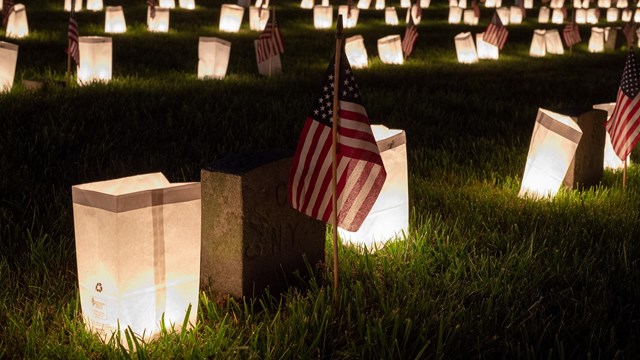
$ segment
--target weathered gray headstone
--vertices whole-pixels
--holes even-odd
[[[600,183],[603,177],[604,150],[605,142],[605,128],[604,124],[607,118],[607,112],[602,110],[592,109],[578,109],[561,112],[565,115],[570,116],[578,125],[583,133],[575,153],[575,156],[568,170],[563,183],[564,186],[570,188],[578,188],[594,186]]]
[[[306,271],[305,257],[312,266],[324,260],[325,234],[325,224],[300,213],[292,208],[287,201],[287,186],[292,158],[280,153],[258,153],[238,155],[219,161],[201,172],[202,206],[202,229],[201,282],[204,288],[220,294],[230,294],[238,297],[260,295],[267,287],[272,294],[286,289],[288,281],[292,279],[291,274],[297,270],[303,275]]]

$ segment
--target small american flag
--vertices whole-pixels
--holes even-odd
[[[339,94],[337,161],[337,182],[338,226],[349,231],[357,231],[374,204],[386,179],[386,173],[370,124],[366,111],[362,104],[359,90],[343,50],[339,69],[340,81],[337,89]],[[316,101],[312,115],[307,117],[300,137],[292,166],[289,182],[289,200],[293,208],[307,215],[327,223],[333,223],[332,186],[332,140],[334,81],[334,60],[332,59],[324,76],[321,86],[322,91]]]
[[[618,157],[622,160],[626,159],[640,139],[640,77],[637,60],[633,49],[630,49],[628,57],[626,61],[620,87],[617,95],[616,104],[610,118],[606,124],[606,128],[610,135],[613,148]]]
[[[7,25],[10,14],[14,11],[14,1],[12,0],[3,0],[2,16],[3,16],[2,22],[4,27],[8,26]]]
[[[579,31],[578,25],[573,21],[566,25],[563,31],[563,36],[565,43],[568,47],[571,47],[576,44],[580,42],[581,42],[581,37]]]
[[[623,31],[623,33],[627,41],[627,44],[630,49],[633,45],[633,41],[636,33],[636,28],[635,24],[629,23],[628,23],[624,26]]]
[[[523,20],[525,17],[526,19],[526,11],[525,4],[525,0],[519,0],[519,5],[518,5],[521,11]]]
[[[78,23],[77,23],[75,11],[71,10],[70,15],[68,29],[68,48],[67,50],[70,56],[74,61],[76,65],[79,65],[80,60],[79,47],[78,39],[79,37]]]
[[[478,4],[477,0],[473,0],[472,3],[472,8],[474,12],[475,17],[479,19],[481,14],[480,8]]]
[[[280,54],[284,52],[284,47],[282,39],[276,19],[274,11],[272,16],[269,19],[263,31],[260,35],[258,39],[256,50],[257,62],[260,63],[268,59],[273,56]]]
[[[508,31],[503,25],[496,11],[493,16],[491,21],[486,28],[484,37],[483,41],[498,47],[501,51],[504,46],[506,42],[508,35]]]
[[[406,27],[404,37],[401,44],[403,53],[404,53],[405,57],[409,57],[413,50],[416,41],[418,37],[418,33],[417,28],[413,21],[413,16],[409,15],[409,20]]]
[[[149,8],[149,14],[152,19],[154,19],[156,14],[156,6],[158,5],[157,0],[147,0],[147,4]]]

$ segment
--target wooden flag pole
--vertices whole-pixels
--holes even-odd
[[[71,61],[70,44],[70,42],[67,34],[68,45],[67,50],[67,62],[66,81],[66,85],[69,86],[70,84]],[[71,17],[75,10],[75,4],[76,0],[71,0],[71,4],[70,17]]]
[[[270,78],[272,75],[272,61],[273,55],[272,55],[270,56],[269,57],[269,64],[268,68],[269,70],[268,72]],[[272,21],[272,26],[274,26],[275,26],[275,6],[273,6],[272,10],[272,14],[273,18],[271,19]],[[272,28],[272,38],[273,36],[273,31],[274,31],[273,27]],[[262,8],[262,5],[261,6]]]
[[[332,241],[333,249],[333,269],[334,285],[333,289],[334,301],[338,302],[338,217],[337,194],[337,157],[339,109],[339,82],[342,47],[343,35],[342,15],[338,15],[337,24],[334,68],[333,89],[333,108],[332,131],[332,205],[333,237]]]
[[[636,27],[635,24],[635,18],[632,18],[631,25],[631,32],[630,36],[626,36],[628,44],[629,50],[633,52],[633,45],[635,41],[635,31]],[[626,189],[627,167],[627,162],[628,156],[624,158],[623,176],[622,187],[624,192]]]
[[[627,168],[627,159],[626,157],[624,161],[623,174],[623,181],[622,186],[624,192],[626,190],[626,186]]]

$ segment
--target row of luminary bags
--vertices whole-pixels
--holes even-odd
[[[107,81],[111,79],[112,69],[112,42],[110,37],[81,36],[79,40],[80,54],[80,64],[78,68],[78,84],[85,84],[94,81]],[[199,57],[196,76],[201,79],[212,78],[222,78],[226,75],[232,43],[225,40],[213,37],[200,37],[199,42]],[[453,39],[459,63],[474,63],[481,59],[497,60],[499,56],[499,48],[483,41],[483,33],[476,34],[476,44],[474,42],[470,32],[459,34]],[[530,49],[530,55],[536,57],[544,56],[548,53],[562,55],[564,51],[558,31],[554,29],[535,29]],[[13,84],[18,53],[18,45],[0,41],[0,91],[9,91]],[[388,64],[403,64],[404,60],[400,35],[390,35],[377,40],[378,50],[381,61]],[[614,27],[601,28],[592,27],[588,48],[589,52],[598,52],[615,49],[619,29]],[[345,39],[345,49],[347,57],[354,68],[363,68],[368,66],[368,56],[363,37],[356,35]],[[276,54],[275,61],[258,63],[259,73],[270,76],[272,71],[277,72],[281,70],[280,56]]]
[[[197,305],[201,285],[211,284],[211,277],[230,275],[206,272],[200,265],[212,261],[206,257],[205,248],[222,251],[222,256],[247,260],[244,240],[238,240],[238,246],[217,245],[218,238],[208,238],[202,235],[212,232],[204,226],[226,228],[216,233],[230,234],[228,224],[238,224],[256,209],[237,204],[248,200],[242,195],[237,199],[230,181],[225,186],[210,182],[220,178],[205,174],[208,170],[203,170],[203,183],[171,183],[160,173],[140,175],[73,186],[72,191],[79,288],[84,322],[89,330],[98,334],[106,342],[114,335],[129,329],[146,341],[153,339],[163,326],[179,331],[184,323],[190,329],[197,320]],[[574,171],[579,167],[591,167],[601,180],[603,168],[619,169],[623,164],[613,152],[603,126],[615,104],[598,104],[591,110],[565,115],[540,108],[537,114],[519,194],[522,198],[547,199],[554,197],[561,187],[571,188],[587,177]],[[358,232],[338,231],[343,242],[356,245],[356,249],[379,250],[387,241],[402,239],[409,231],[409,199],[406,136],[403,130],[389,129],[381,125],[373,125],[372,129],[388,176],[380,194],[366,220]],[[268,180],[262,170],[252,189],[241,188],[248,194],[270,193],[269,184],[286,182],[278,172],[267,172]],[[265,213],[277,212],[282,203],[257,200]],[[583,134],[591,140],[581,151],[589,156],[577,156]],[[212,211],[217,214],[219,223],[204,220],[203,216],[211,216]],[[242,172],[230,170],[231,176],[245,177]],[[321,228],[321,246],[324,247],[324,232]],[[269,239],[266,235],[262,240],[267,247]],[[254,272],[269,271],[253,267]],[[222,204],[226,209],[211,209]],[[221,193],[211,196],[211,189]],[[306,216],[289,209],[301,217]]]
[[[464,32],[455,36],[454,41],[458,62],[468,64],[475,63],[483,59],[494,60],[498,60],[499,56],[499,50],[495,45],[489,44],[483,41],[484,32],[476,34],[476,39],[475,44],[471,32]],[[559,55],[563,55],[565,52],[560,35],[557,29],[535,29],[530,48],[529,55],[533,57],[543,57],[547,54]],[[620,39],[619,35],[620,29],[613,27],[602,28],[596,27],[592,27],[590,37],[588,43],[588,51],[592,53],[599,53],[604,51],[615,50],[618,45]]]

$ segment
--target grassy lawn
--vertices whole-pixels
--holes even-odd
[[[145,2],[124,1],[128,33],[113,36],[113,80],[108,84],[65,88],[55,83],[64,80],[67,14],[62,11],[62,1],[25,1],[32,35],[22,40],[8,40],[20,44],[15,89],[0,96],[0,358],[256,358],[267,359],[320,357],[355,358],[636,358],[640,347],[640,167],[629,167],[627,190],[622,191],[622,173],[606,171],[602,185],[582,192],[562,190],[553,201],[524,200],[517,197],[537,109],[541,107],[556,111],[614,101],[626,56],[626,49],[598,54],[587,53],[590,26],[580,26],[584,41],[564,56],[528,57],[534,28],[562,28],[558,25],[537,23],[537,10],[530,11],[524,24],[510,26],[509,40],[499,59],[466,66],[457,63],[452,37],[462,31],[483,32],[493,10],[483,8],[480,26],[447,25],[447,2],[438,0],[424,11],[414,55],[402,66],[383,65],[377,56],[376,40],[389,34],[404,34],[404,26],[386,26],[383,11],[361,11],[358,27],[346,30],[346,35],[363,35],[370,59],[370,68],[354,71],[371,121],[407,131],[411,222],[406,237],[371,255],[342,246],[339,299],[333,299],[331,272],[320,272],[302,288],[293,288],[281,297],[218,300],[217,294],[201,292],[196,329],[177,335],[169,331],[156,341],[139,345],[136,353],[100,341],[83,328],[78,295],[71,195],[71,185],[161,170],[171,181],[199,181],[200,169],[227,154],[258,149],[294,149],[307,111],[311,110],[319,81],[332,53],[334,32],[312,29],[312,11],[299,9],[297,1],[275,2],[285,44],[282,75],[267,79],[257,76],[253,43],[259,34],[248,29],[247,13],[239,34],[218,32],[220,1],[199,1],[196,11],[173,10],[168,34],[147,33]],[[216,36],[232,42],[229,69],[225,80],[196,80],[198,36]],[[103,35],[104,13],[79,12],[80,35]],[[38,79],[50,85],[45,90],[30,92],[21,85],[21,79]],[[637,148],[631,160],[640,161]],[[333,255],[327,241],[327,259]]]

